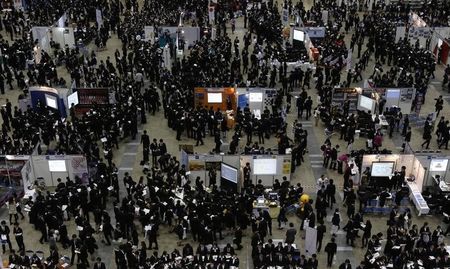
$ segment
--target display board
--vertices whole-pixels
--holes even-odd
[[[401,92],[400,89],[387,89],[386,92],[385,96],[386,100],[385,108],[391,107],[394,106],[398,106]]]
[[[221,163],[221,177],[225,179],[234,183],[238,183],[238,170],[235,168],[224,163]]]
[[[49,167],[49,171],[52,172],[67,172],[66,164],[65,160],[49,160],[48,163]]]
[[[54,109],[58,109],[57,98],[53,96],[46,94],[45,93],[45,98],[46,104],[47,106]]]
[[[256,175],[273,175],[277,174],[277,159],[273,158],[269,159],[254,159],[253,162],[253,174]]]
[[[261,92],[257,92],[253,93],[249,93],[249,101],[252,102],[262,102],[263,100],[263,93]]]
[[[293,36],[293,38],[294,40],[303,42],[305,38],[305,33],[303,31],[297,30],[294,29]]]
[[[68,105],[70,108],[72,105],[72,104],[76,106],[77,105],[79,104],[78,94],[79,93],[75,92],[71,94],[67,97]]]
[[[208,103],[222,103],[222,93],[207,93]]]
[[[358,110],[370,111],[373,112],[375,111],[376,101],[369,97],[367,97],[363,95],[359,95],[358,102]]]
[[[107,88],[75,88],[77,89],[73,89],[73,91],[78,93],[78,96],[79,104],[88,105],[94,105],[92,104],[100,105],[104,105],[109,104],[109,92]]]
[[[394,162],[374,162],[372,163],[371,176],[374,177],[387,177],[392,176],[395,164]]]
[[[430,163],[430,166],[429,171],[432,172],[444,172],[447,170],[448,160],[449,159],[432,159]]]

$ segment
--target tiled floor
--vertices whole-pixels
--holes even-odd
[[[325,174],[330,178],[334,178],[338,186],[342,186],[342,177],[334,171],[328,171],[322,167],[322,160],[319,147],[326,138],[321,123],[317,128],[311,122],[303,122],[304,126],[309,131],[308,144],[309,151],[305,157],[306,163],[298,168],[292,177],[292,185],[300,182],[305,187],[305,191],[313,197],[315,196],[315,181],[321,174]],[[138,164],[142,158],[142,149],[138,139],[133,141],[129,140],[122,142],[120,149],[114,152],[114,159],[120,170],[120,177],[125,172],[130,172],[136,181],[142,174],[142,167]],[[151,138],[163,138],[166,142],[170,153],[179,156],[178,149],[178,144],[193,144],[194,140],[183,137],[179,142],[175,140],[175,134],[168,126],[161,111],[154,116],[148,116],[148,123],[139,128],[143,130],[147,130]],[[444,104],[443,116],[450,117],[450,94],[443,92],[440,86],[443,72],[442,67],[437,67],[436,80],[430,84],[427,96],[427,102],[422,110],[422,115],[434,111],[434,104],[433,99],[442,94],[448,102]],[[352,248],[345,245],[345,235],[341,230],[337,235],[338,251],[337,264],[342,263],[345,259],[349,258],[354,266],[361,260],[366,251],[361,248],[360,240],[356,242],[356,247]],[[26,221],[22,221],[27,249],[42,250],[48,253],[48,246],[36,243],[39,235]],[[176,236],[166,227],[161,227],[159,238],[160,251],[176,249]],[[241,268],[251,268],[250,232],[246,231],[243,243],[244,249],[238,252],[241,263]],[[97,253],[107,264],[107,268],[115,268],[113,256],[113,246],[105,246],[100,243],[100,247]],[[387,216],[367,215],[364,217],[371,219],[373,226],[373,232],[381,232],[385,233]],[[98,53],[100,59],[105,59],[122,45],[114,34],[112,39],[108,41],[108,49]],[[414,217],[413,221],[420,225],[425,221],[429,222],[432,229],[442,221],[439,217],[431,216],[423,216],[421,217]],[[383,145],[397,152],[402,140],[397,132],[392,140],[386,139]],[[207,137],[203,146],[195,147],[195,151],[201,153],[210,151],[214,146],[212,139]],[[421,138],[421,133],[419,129],[413,129],[412,148],[420,148]],[[19,92],[14,90],[9,92],[4,96],[0,96],[0,104],[4,103],[7,97],[16,104]],[[273,222],[273,239],[284,239],[284,231],[276,229],[276,221]],[[245,30],[239,27],[243,25],[242,19],[238,19],[236,35],[241,39]],[[319,257],[319,268],[325,268],[326,256],[320,252]],[[360,139],[354,142],[354,148],[365,148],[365,139]],[[297,235],[296,242],[303,254],[304,242],[301,235]],[[218,243],[223,244],[231,242],[233,235],[228,235]],[[296,119],[296,112],[292,112],[287,116],[290,124]],[[295,216],[289,216],[289,220],[295,223],[297,228],[300,224],[299,219]],[[332,144],[340,144],[344,146],[337,136],[332,136]],[[75,232],[75,225],[71,222],[68,226],[69,234]],[[346,223],[345,208],[339,206],[343,216],[342,222]],[[326,224],[329,232],[331,226],[330,210]],[[3,208],[1,212],[2,220],[7,218],[7,211]],[[325,245],[331,238],[328,231],[323,241]],[[266,141],[266,145],[272,145],[277,142],[273,138]],[[58,73],[67,77],[65,70],[61,67]],[[311,5],[312,0],[304,1],[307,7]],[[341,204],[342,199],[339,195],[336,203]],[[309,90],[309,94],[315,96],[314,90]],[[192,243],[190,236],[186,241]],[[61,248],[62,253],[68,252]],[[347,74],[342,74],[343,80]],[[363,78],[368,78],[366,73]],[[354,85],[360,86],[361,82]],[[437,147],[433,143],[431,147]],[[450,152],[443,150],[446,154]],[[12,246],[16,246],[15,241]]]

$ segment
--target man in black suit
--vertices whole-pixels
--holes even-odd
[[[149,135],[148,135],[146,130],[145,129],[141,137],[141,142],[139,143],[143,144],[143,162],[144,164],[148,162],[149,160],[150,143],[150,139]]]
[[[250,163],[246,163],[245,167],[243,169],[244,182],[244,186],[248,186],[251,182],[250,183],[251,170]]]
[[[317,251],[320,252],[321,250],[323,237],[326,231],[326,226],[324,224],[323,220],[320,220],[318,221],[319,225],[317,227]]]
[[[350,263],[349,259],[346,259],[344,263],[342,263],[339,267],[339,269],[351,269],[352,267]]]
[[[335,242],[335,237],[331,238],[331,242],[328,243],[325,248],[325,252],[327,253],[327,267],[331,267],[333,262],[334,256],[336,254],[337,250],[337,245]]]
[[[76,234],[73,234],[72,237],[71,241],[70,239],[71,253],[71,260],[70,264],[73,265],[76,255],[76,254],[75,250],[77,249],[78,239]]]
[[[157,157],[161,155],[159,149],[158,144],[156,139],[153,139],[153,141],[150,146],[150,148],[152,156],[152,163],[153,167],[157,166]]]
[[[106,269],[106,266],[104,262],[102,262],[100,257],[97,257],[96,262],[94,265],[94,269]]]

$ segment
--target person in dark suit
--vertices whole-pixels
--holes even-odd
[[[324,224],[323,220],[320,220],[318,221],[319,225],[317,227],[317,251],[320,252],[321,250],[323,237],[326,231],[326,226]]]
[[[71,253],[71,260],[70,264],[73,265],[75,258],[77,253],[75,252],[77,248],[78,238],[77,240],[77,236],[78,235],[74,234],[73,233],[72,238],[70,241]]]
[[[236,229],[234,236],[235,236],[234,241],[235,245],[236,243],[237,249],[238,250],[242,249],[242,244],[241,246],[242,240],[242,231],[240,227],[238,226]]]
[[[151,151],[152,157],[152,163],[153,167],[156,166],[157,166],[157,157],[161,155],[158,144],[156,139],[153,139],[153,141],[150,145],[149,147]]]
[[[289,223],[289,228],[286,232],[286,237],[285,242],[288,244],[293,244],[295,240],[295,237],[297,232],[295,228],[293,223]]]
[[[331,238],[331,242],[328,243],[325,248],[325,252],[327,253],[327,266],[330,267],[332,266],[334,255],[336,254],[337,250],[337,245],[335,242],[335,237]]]
[[[145,129],[142,135],[141,134],[141,139],[140,143],[143,144],[143,162],[144,164],[148,162],[149,161],[150,145],[150,139],[149,135],[148,135],[146,130]]]
[[[244,186],[248,186],[249,185],[251,181],[250,182],[251,170],[250,163],[246,163],[246,165],[243,169],[244,182]]]
[[[94,269],[106,269],[106,266],[104,262],[102,262],[100,257],[97,257],[96,262],[94,265]]]
[[[342,263],[339,267],[339,269],[351,269],[352,267],[350,263],[349,259],[346,259],[344,263]]]

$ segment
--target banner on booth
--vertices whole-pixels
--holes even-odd
[[[100,105],[104,105],[109,104],[109,92],[107,88],[77,88],[79,89],[74,89],[78,94],[79,104],[84,105],[94,105],[92,104]]]

